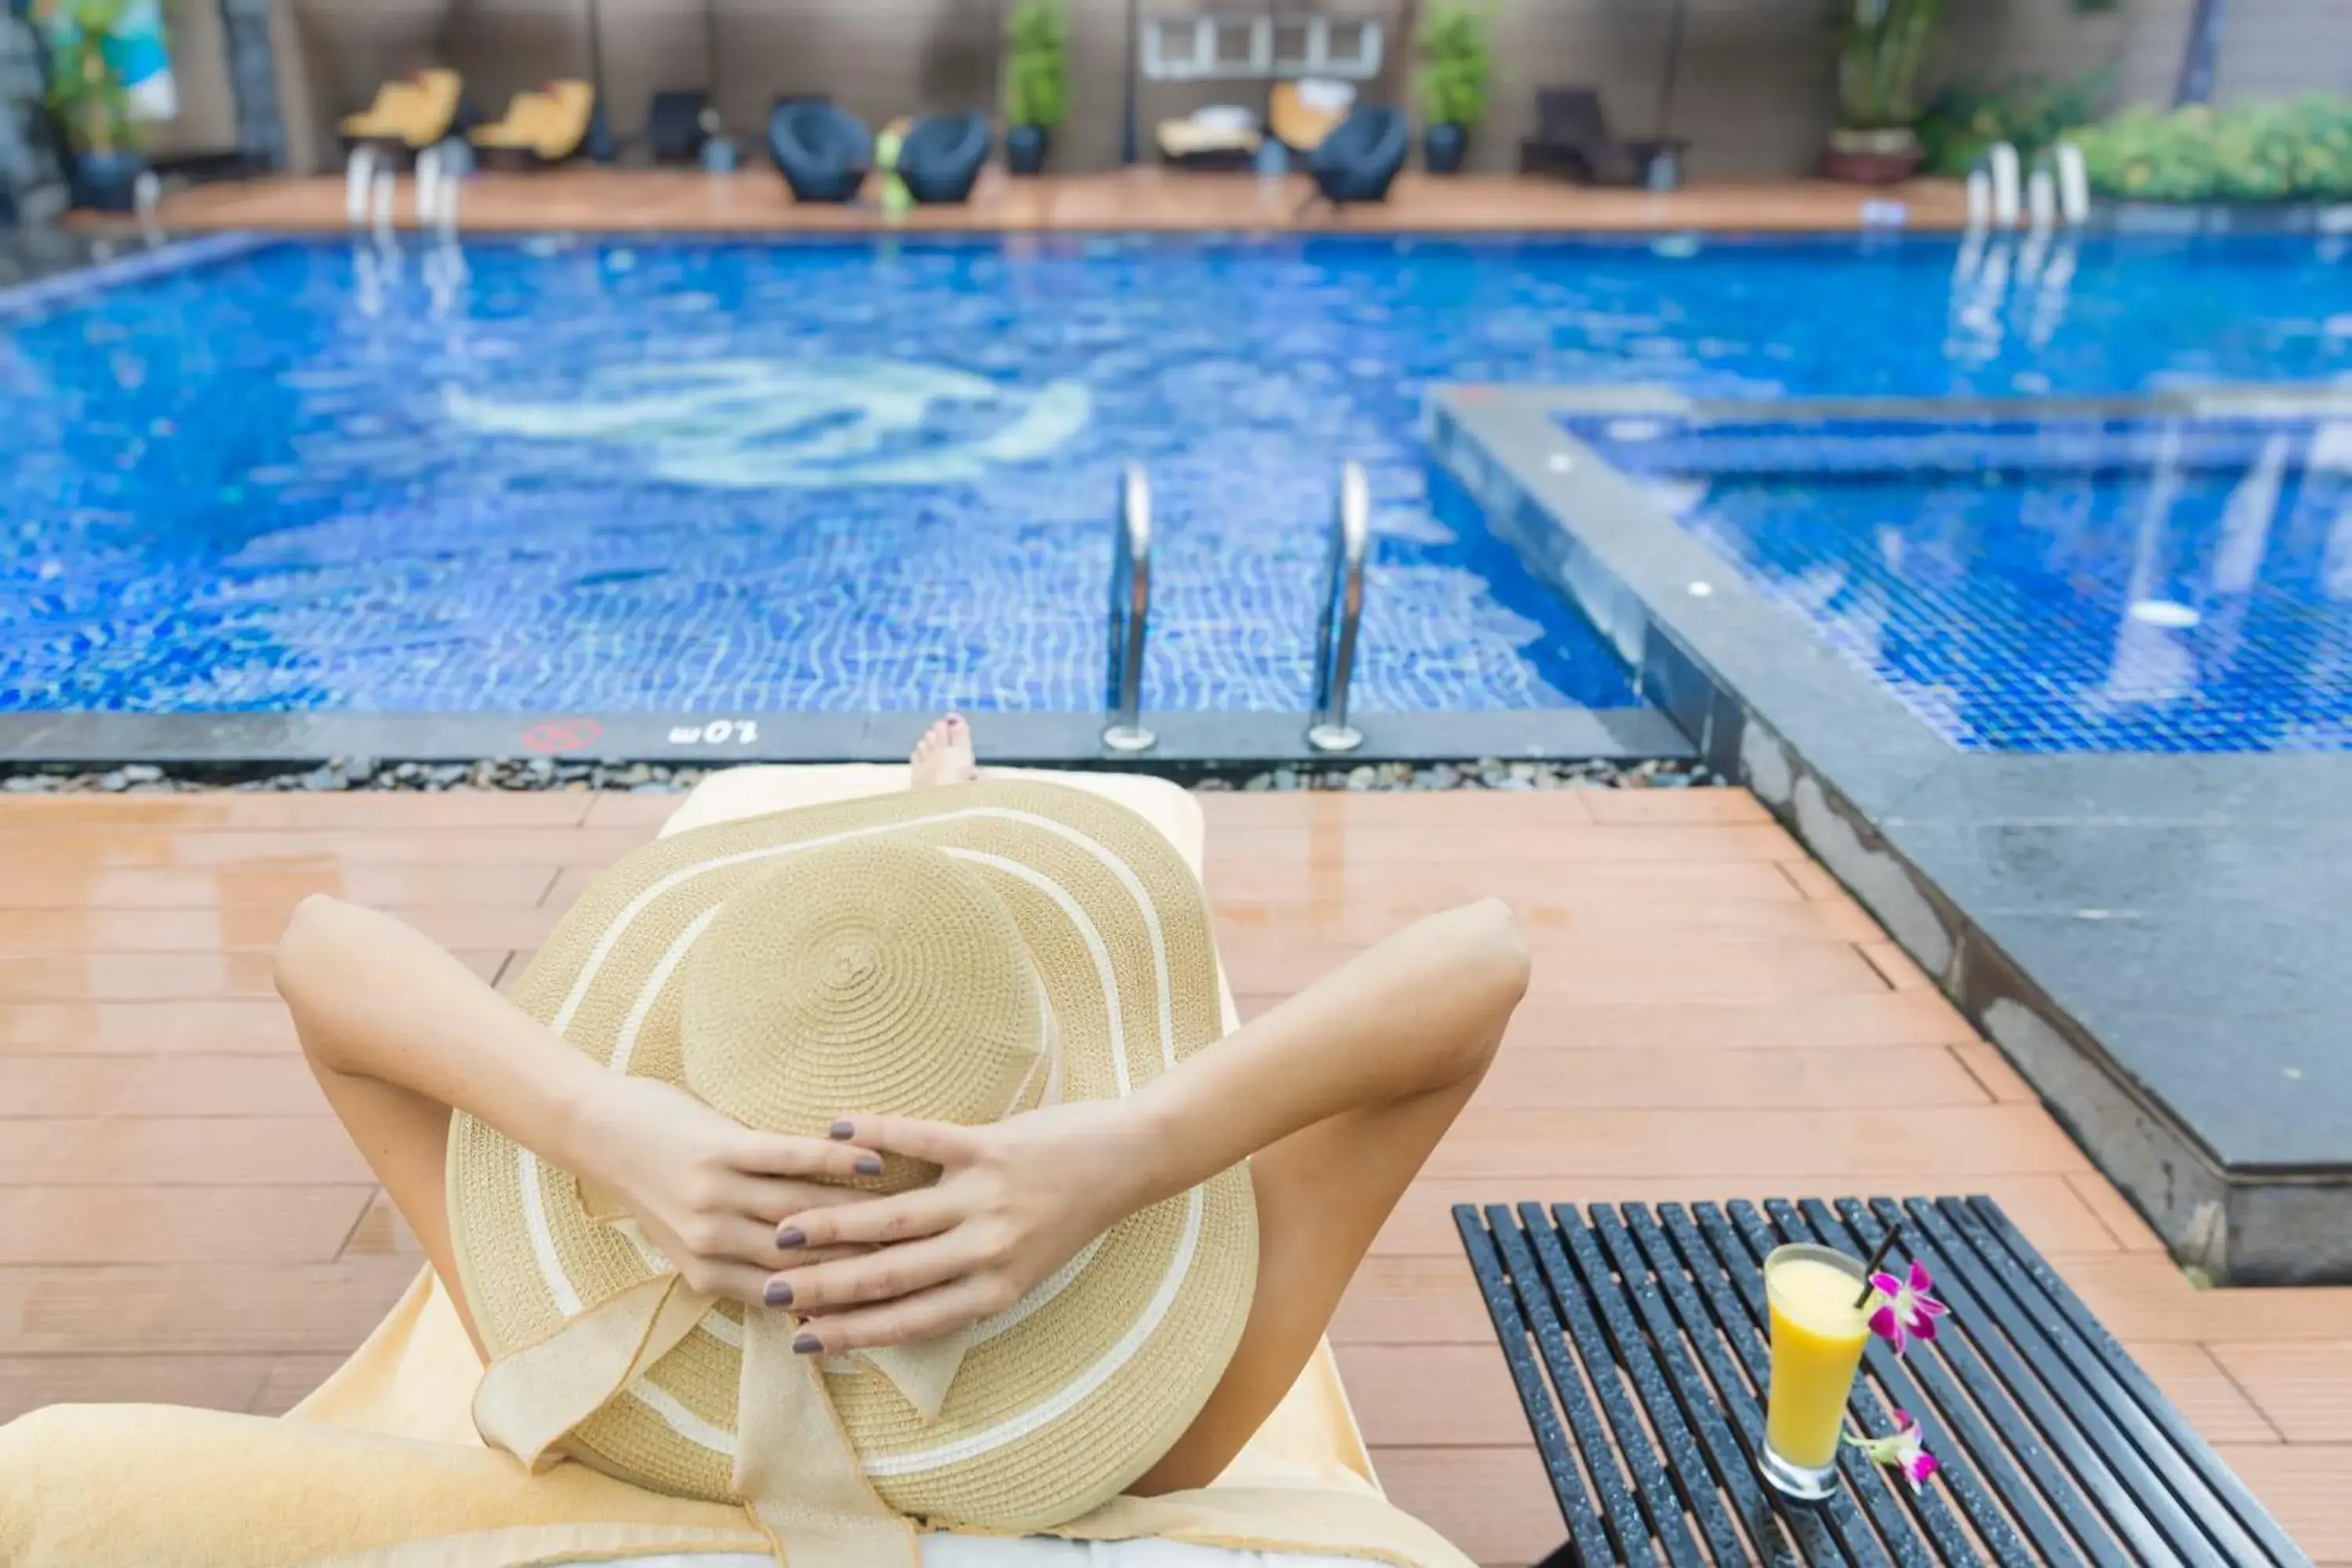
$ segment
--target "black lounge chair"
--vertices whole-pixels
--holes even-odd
[[[922,117],[907,132],[898,150],[896,171],[917,203],[952,204],[967,200],[991,149],[992,134],[987,116],[978,113]]]
[[[1609,185],[1642,184],[1652,163],[1663,152],[1679,152],[1687,144],[1677,139],[1619,142],[1612,134],[1597,90],[1588,88],[1554,88],[1537,90],[1538,134],[1521,142],[1519,166],[1521,174],[1550,174],[1583,183]]]
[[[797,201],[843,203],[855,199],[873,162],[873,137],[866,126],[854,116],[827,102],[803,100],[778,104],[768,125],[771,153]]]
[[[698,159],[708,135],[702,120],[709,106],[709,94],[701,89],[663,89],[652,94],[643,139],[656,164],[693,164]]]
[[[1307,157],[1306,166],[1322,197],[1336,205],[1385,200],[1391,182],[1408,157],[1411,133],[1403,112],[1388,106],[1359,106],[1339,125],[1329,132]]]

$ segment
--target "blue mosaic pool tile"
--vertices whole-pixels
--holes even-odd
[[[1960,747],[1995,752],[2238,752],[2352,750],[2352,437],[2342,426],[2287,421],[2053,429],[2044,444],[2020,429],[1989,444],[2006,460],[1970,468],[1939,460],[1983,434],[1969,426],[1937,433],[1830,423],[1788,431],[1730,430],[1717,451],[1709,427],[1639,431],[1622,443],[1587,427],[1604,457],[1636,475],[1693,534],[1739,566],[1748,581]]]
[[[1370,469],[1378,531],[1357,702],[1370,710],[1541,708],[1626,700],[1624,674],[1586,626],[1428,478],[1416,425],[1424,392],[1442,382],[1663,383],[1705,397],[2104,392],[2211,381],[2314,379],[2352,372],[2340,240],[2106,239],[2074,253],[2070,302],[2049,285],[1958,314],[1958,252],[1944,239],[1685,242],[1317,237],[1265,240],[1106,237],[788,243],[494,241],[280,243],[0,313],[0,709],[337,710],[1096,708],[1113,483],[1123,462],[1144,461],[1159,499],[1160,575],[1146,701],[1163,708],[1301,709],[1333,486],[1343,458]]]

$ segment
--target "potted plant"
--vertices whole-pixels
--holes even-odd
[[[1444,0],[1425,17],[1417,42],[1423,61],[1420,85],[1424,119],[1424,162],[1431,174],[1457,174],[1465,161],[1471,130],[1485,115],[1488,100],[1490,63],[1488,7],[1469,0]]]
[[[1067,115],[1069,90],[1067,51],[1068,20],[1060,0],[1019,0],[1008,16],[1005,29],[1004,100],[1008,129],[1006,142],[1009,169],[1015,174],[1034,175],[1042,172],[1052,132]]]
[[[121,76],[108,50],[109,41],[134,0],[49,0],[39,11],[50,48],[47,101],[73,151],[69,179],[74,205],[105,211],[131,211],[135,182],[148,166],[139,149],[141,135]]]
[[[1822,170],[1830,178],[1869,184],[1891,184],[1916,174],[1924,154],[1915,129],[1923,110],[1918,97],[1922,70],[1943,18],[1946,0],[1838,0],[1838,124],[1832,133]]]

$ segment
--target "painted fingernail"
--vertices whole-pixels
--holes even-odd
[[[883,1171],[883,1162],[877,1157],[868,1155],[859,1158],[855,1164],[855,1170],[857,1174],[869,1176],[879,1175]]]
[[[795,1352],[803,1355],[819,1353],[824,1349],[821,1342],[815,1335],[804,1333],[796,1337],[793,1342],[793,1348]]]
[[[854,1129],[852,1123],[845,1120],[833,1121],[828,1131],[830,1137],[835,1140],[848,1140],[853,1134]]]
[[[788,1281],[778,1279],[770,1281],[764,1291],[764,1299],[767,1305],[779,1308],[790,1306],[793,1299],[793,1289]]]
[[[806,1247],[806,1236],[801,1227],[787,1226],[779,1228],[776,1237],[776,1246],[782,1250],[798,1249]]]

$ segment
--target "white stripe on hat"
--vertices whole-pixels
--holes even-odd
[[[1124,1366],[1147,1342],[1174,1302],[1198,1244],[1205,1210],[1204,1190],[1196,1186],[1188,1193],[1185,1225],[1175,1256],[1149,1304],[1109,1352],[1050,1397],[996,1426],[962,1439],[929,1449],[864,1459],[865,1471],[871,1477],[897,1477],[940,1468],[968,1460],[1024,1436],[1070,1411]]]

